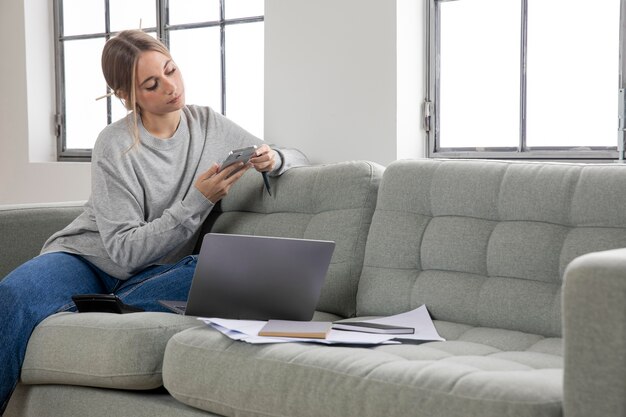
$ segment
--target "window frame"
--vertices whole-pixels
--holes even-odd
[[[526,146],[526,71],[528,0],[520,0],[522,10],[520,26],[521,33],[520,58],[520,131],[517,147],[480,148],[476,147],[458,148],[441,148],[439,144],[440,136],[439,104],[440,44],[440,3],[453,0],[427,0],[425,4],[427,43],[426,95],[423,107],[423,126],[426,131],[428,144],[427,149],[429,158],[498,159],[602,161],[611,160],[624,160],[624,152],[626,108],[624,90],[626,86],[623,76],[626,66],[626,0],[620,0],[619,79],[616,88],[620,102],[619,124],[616,134],[618,139],[615,147],[592,147],[582,151],[576,147],[541,147],[540,149]]]
[[[65,68],[64,45],[66,41],[104,38],[108,40],[119,31],[112,32],[110,26],[110,0],[104,0],[105,31],[86,34],[63,36],[63,0],[53,0],[54,16],[54,43],[55,65],[55,131],[57,147],[57,161],[91,161],[92,148],[67,148],[66,141],[65,117],[66,113],[65,92]],[[264,22],[264,16],[253,16],[241,18],[226,19],[225,8],[226,0],[219,0],[219,20],[169,25],[169,0],[156,0],[156,27],[141,28],[148,33],[155,33],[160,40],[169,48],[169,35],[171,31],[212,27],[220,27],[221,101],[221,113],[226,116],[226,38],[225,33],[228,26],[250,23]],[[112,96],[107,96],[107,124],[112,123]],[[105,92],[110,93],[108,86]]]

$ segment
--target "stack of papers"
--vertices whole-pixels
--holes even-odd
[[[346,331],[331,329],[325,339],[281,337],[267,337],[258,335],[262,328],[266,325],[267,321],[222,319],[218,318],[200,318],[198,319],[232,339],[252,344],[299,342],[318,343],[329,345],[338,344],[363,345],[398,344],[403,340],[432,341],[445,341],[439,336],[424,304],[417,309],[404,313],[392,316],[370,320],[367,322],[414,328],[415,332],[411,334],[377,334],[354,331]]]

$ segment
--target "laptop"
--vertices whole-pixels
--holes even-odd
[[[282,319],[307,321],[312,319],[336,244],[330,241],[229,234],[207,233],[203,239],[187,302],[158,300],[160,304],[177,313],[193,316],[256,320]]]

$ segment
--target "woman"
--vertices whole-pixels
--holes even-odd
[[[186,106],[183,80],[180,72],[165,46],[142,31],[124,31],[106,43],[102,54],[102,67],[107,84],[130,111],[127,117],[106,127],[99,136],[92,153],[92,192],[82,214],[64,229],[53,235],[44,245],[41,255],[20,266],[0,282],[0,334],[6,335],[0,345],[0,415],[17,382],[27,343],[33,328],[42,320],[53,313],[75,309],[70,296],[83,293],[115,293],[126,303],[152,311],[162,310],[156,299],[186,300],[196,261],[190,254],[203,222],[216,203],[227,194],[231,186],[250,168],[277,176],[293,165],[306,164],[306,157],[294,150],[275,150],[208,107]],[[259,147],[247,165],[239,163],[219,171],[219,163],[231,150],[253,145]]]

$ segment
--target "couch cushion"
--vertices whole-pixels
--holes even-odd
[[[197,319],[168,313],[137,313],[129,314],[89,313],[60,313],[49,317],[36,327],[29,341],[24,362],[22,367],[21,380],[27,384],[62,384],[125,389],[151,389],[162,385],[161,371],[163,354],[167,342],[172,335],[182,330],[199,325]]]
[[[551,336],[561,336],[561,286],[564,269],[571,260],[584,253],[626,246],[626,166],[490,161],[413,160],[394,162],[387,167],[382,181],[367,243],[364,263],[357,296],[357,314],[362,315],[389,315],[411,310],[425,303],[434,318],[477,326],[501,328]]]
[[[383,170],[382,166],[362,161],[292,168],[278,179],[270,178],[272,185],[272,197],[264,191],[262,176],[251,170],[235,184],[229,193],[212,212],[205,224],[203,233],[210,232],[245,234],[327,240],[336,241],[336,246],[316,310],[331,312],[345,317],[354,316],[356,307],[356,293],[364,256],[366,239],[375,205],[378,186]]]
[[[562,415],[562,340],[513,331],[482,328],[436,321],[437,330],[449,341],[428,343],[381,346],[373,348],[337,347],[299,343],[267,345],[252,345],[233,341],[209,328],[193,328],[173,336],[167,346],[163,368],[165,386],[174,397],[189,405],[227,416],[390,416],[464,417],[468,416],[499,417],[507,415],[542,417]]]
[[[127,391],[79,386],[55,385],[27,385],[19,384],[13,394],[3,417],[68,417],[72,416],[105,417],[119,416],[130,417],[220,417],[201,410],[187,406],[175,400],[164,389],[147,391]]]

